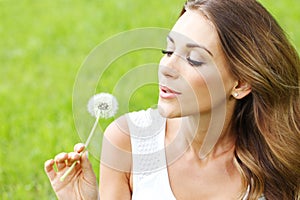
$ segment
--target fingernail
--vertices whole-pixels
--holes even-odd
[[[89,154],[87,150],[86,153],[86,157],[89,158]]]

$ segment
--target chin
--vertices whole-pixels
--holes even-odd
[[[174,118],[181,117],[181,115],[180,106],[176,105],[178,106],[168,103],[164,103],[166,102],[159,101],[158,104],[158,111],[162,117],[167,118]]]
[[[174,118],[190,116],[195,115],[200,115],[200,113],[204,113],[203,114],[210,111],[210,109],[207,109],[207,111],[204,107],[200,109],[198,105],[198,103],[186,102],[183,104],[176,100],[177,101],[170,101],[159,98],[158,103],[158,110],[161,116],[165,117],[166,118]]]

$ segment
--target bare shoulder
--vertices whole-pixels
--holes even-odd
[[[105,131],[104,136],[106,139],[117,147],[123,150],[131,152],[131,148],[130,137],[129,129],[127,123],[126,117],[123,115],[114,121],[107,127]]]
[[[130,172],[131,168],[131,148],[130,135],[128,127],[126,118],[125,116],[121,116],[121,117],[112,122],[106,129],[104,135],[102,143],[101,162],[101,164],[103,164],[114,169],[119,170],[125,172]]]
[[[122,116],[113,122],[106,128],[103,139],[102,144],[102,148],[100,166],[100,198],[106,200],[131,199],[132,184],[131,181],[131,160],[132,162],[131,153],[131,147],[129,130],[127,124],[126,116]]]

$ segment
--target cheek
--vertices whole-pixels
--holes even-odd
[[[197,77],[194,78],[193,85],[193,89],[198,102],[198,106],[197,106],[200,110],[201,111],[209,110],[211,106],[211,96],[210,91],[207,84],[207,79],[209,79],[212,77],[206,77],[202,74],[198,74]]]
[[[194,93],[193,97],[194,96],[198,97],[196,98],[207,96],[208,92],[209,93],[206,82],[206,78],[201,74],[199,73],[195,73],[190,79],[190,81],[189,81],[191,93]]]
[[[197,113],[207,111],[210,109],[211,101],[209,89],[208,89],[205,78],[200,73],[196,73],[194,72],[189,74],[190,75],[185,77],[185,86],[184,93],[179,99],[182,111],[183,111],[184,115],[187,114]]]
[[[216,107],[222,103],[226,102],[226,95],[227,97],[226,86],[229,84],[223,82],[223,78],[227,78],[226,77],[222,77],[221,73],[218,72],[218,70],[210,70],[212,69],[206,70],[205,69],[201,71],[199,70],[198,69],[190,79],[189,83],[190,83],[192,91],[193,95],[187,95],[187,99],[186,101],[188,105],[192,105],[198,107],[200,111],[209,111],[213,108]],[[191,102],[195,102],[195,98],[196,99],[197,105]]]
[[[211,73],[206,76],[205,75],[205,80],[211,100],[211,107],[213,108],[221,105],[222,104],[223,105],[227,103],[228,96],[230,95],[231,91],[232,80],[228,75],[226,72],[217,70],[213,73]]]

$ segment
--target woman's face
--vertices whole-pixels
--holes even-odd
[[[167,49],[163,51],[164,55],[160,62],[159,71],[159,79],[160,91],[158,105],[161,114],[167,118],[209,113],[215,108],[228,103],[235,81],[234,77],[229,73],[227,64],[225,60],[219,44],[219,39],[216,31],[211,22],[198,11],[188,10],[180,17],[172,29],[167,38]]]

